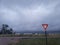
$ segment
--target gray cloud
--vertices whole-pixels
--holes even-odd
[[[18,31],[31,30],[40,30],[41,29],[42,31],[42,27],[41,24],[45,23],[49,24],[49,25],[48,29],[51,30],[59,29],[60,25],[60,20],[59,22],[60,16],[60,1],[58,0],[0,0],[0,25],[3,24],[9,24],[11,28],[12,26],[15,31],[18,30]]]

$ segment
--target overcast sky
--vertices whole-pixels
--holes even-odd
[[[29,31],[32,30],[30,31],[39,30],[43,30],[41,24],[45,23],[49,24],[48,29],[49,30],[59,30],[60,28],[60,0],[0,0],[0,26],[3,24],[7,24],[11,27],[16,31],[23,31],[27,30]]]

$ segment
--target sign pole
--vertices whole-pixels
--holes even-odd
[[[45,32],[46,44],[47,45],[47,32],[45,30]]]
[[[47,45],[47,31],[46,30],[48,26],[48,24],[42,24],[43,27],[45,31],[45,33],[46,45]]]

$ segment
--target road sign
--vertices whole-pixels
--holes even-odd
[[[42,24],[43,27],[45,31],[46,43],[46,45],[47,45],[47,31],[46,30],[48,26],[48,24]]]
[[[48,26],[48,24],[42,24],[42,25],[45,30],[45,32]]]

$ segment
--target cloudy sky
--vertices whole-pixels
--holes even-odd
[[[3,24],[7,24],[11,27],[16,31],[23,31],[27,30],[29,31],[32,30],[30,31],[39,30],[43,30],[41,24],[46,23],[49,25],[48,28],[48,30],[59,30],[60,28],[60,0],[0,0],[0,26]]]

